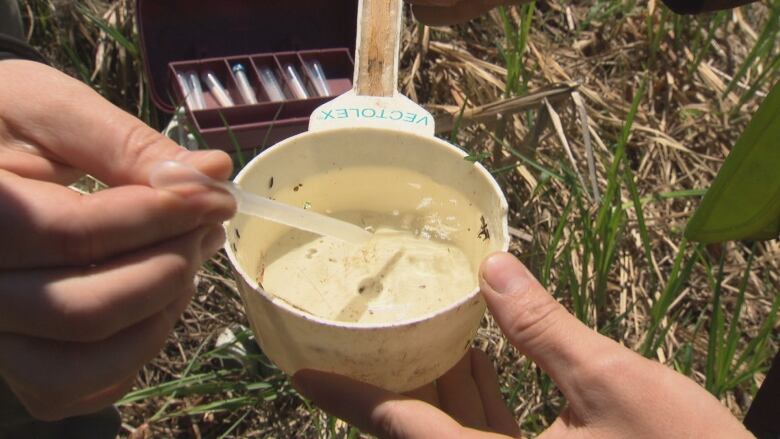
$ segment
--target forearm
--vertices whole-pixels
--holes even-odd
[[[683,14],[693,14],[737,7],[754,2],[756,0],[663,0],[666,5],[675,12]]]

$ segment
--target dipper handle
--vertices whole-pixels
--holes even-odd
[[[358,11],[358,18],[356,52],[356,69],[354,81],[356,94],[360,96],[392,97],[396,90],[397,84],[403,0],[360,0]]]

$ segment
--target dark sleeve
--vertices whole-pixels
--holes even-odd
[[[4,34],[0,34],[0,60],[11,59],[25,59],[42,62],[46,62],[41,54],[25,42],[11,36]]]
[[[681,14],[694,14],[738,7],[755,1],[757,0],[663,0],[668,7],[675,12]]]
[[[768,372],[745,417],[744,422],[745,426],[758,438],[763,439],[771,439],[780,437],[780,351],[776,355],[770,370]]]
[[[666,5],[672,10],[677,13],[682,14],[694,14],[700,12],[702,9],[702,3],[707,0],[663,0]]]

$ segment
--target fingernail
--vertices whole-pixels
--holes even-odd
[[[201,250],[203,258],[208,258],[219,250],[225,244],[225,234],[224,229],[220,226],[214,226],[203,236],[201,243]]]
[[[508,253],[501,252],[490,255],[483,263],[480,272],[480,276],[483,287],[487,286],[491,290],[500,294],[512,294],[525,292],[529,287],[531,279],[530,274],[524,266],[515,257]]]

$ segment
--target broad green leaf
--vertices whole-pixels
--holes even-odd
[[[780,81],[768,95],[735,145],[687,226],[686,235],[690,240],[709,243],[745,239],[762,240],[780,237]]]

